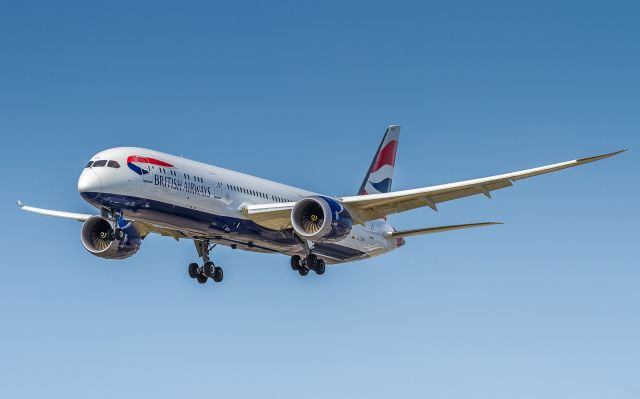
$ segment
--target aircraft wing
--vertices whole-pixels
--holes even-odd
[[[83,222],[95,215],[88,214],[84,214],[61,211],[38,208],[25,205],[20,201],[17,201],[17,204],[22,210],[39,214],[43,215],[56,217],[60,218],[71,219]]]
[[[617,155],[627,150],[623,150],[615,152],[591,157],[582,158],[535,168],[487,177],[433,186],[421,188],[378,194],[349,196],[336,199],[352,214],[354,224],[360,224],[385,217],[388,215],[427,206],[437,211],[437,204],[448,201],[473,195],[482,194],[491,198],[491,191],[511,186],[515,181],[585,164]],[[243,210],[243,214],[248,218],[263,226],[277,230],[291,227],[290,213],[295,203],[250,205]]]
[[[264,227],[276,230],[283,230],[292,227],[290,214],[295,202],[290,202],[286,203],[254,204],[246,206],[241,209],[241,213],[247,218]]]
[[[491,198],[491,191],[511,186],[515,181],[585,164],[617,155],[627,150],[617,151],[617,152],[563,162],[535,168],[488,177],[422,188],[370,195],[343,197],[338,200],[353,213],[355,223],[360,223],[381,218],[387,215],[427,206],[437,211],[436,204],[473,195],[482,194]]]
[[[16,203],[22,210],[48,216],[75,220],[80,222],[84,222],[95,215],[89,214],[84,214],[40,208],[24,205],[20,200]],[[148,234],[153,233],[159,234],[163,236],[168,236],[178,240],[181,235],[178,230],[171,229],[140,221],[132,220],[139,232],[141,237],[145,238]]]

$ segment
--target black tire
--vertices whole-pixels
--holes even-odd
[[[213,278],[215,271],[216,268],[213,262],[209,261],[205,263],[203,267],[204,274],[205,276]]]
[[[323,275],[325,272],[325,264],[324,260],[320,259],[319,258],[316,262],[316,266],[314,270],[317,275]]]
[[[194,263],[190,263],[188,267],[188,273],[190,278],[194,279],[198,277],[198,264]]]
[[[218,283],[222,281],[223,279],[223,269],[220,267],[215,267],[214,272],[212,277],[215,282]]]
[[[299,270],[300,266],[301,257],[297,255],[295,255],[291,257],[291,267],[293,271]]]
[[[206,283],[208,278],[204,275],[202,274],[198,274],[197,279],[198,283],[202,284]]]
[[[318,259],[316,255],[314,254],[309,254],[306,260],[306,264],[308,268],[313,269],[315,269]]]
[[[309,272],[309,268],[305,267],[300,267],[298,270],[300,276],[307,276]]]

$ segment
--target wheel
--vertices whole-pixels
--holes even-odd
[[[214,270],[212,278],[217,283],[221,282],[223,279],[223,269],[220,267],[215,267]]]
[[[307,257],[306,261],[307,265],[310,269],[315,269],[316,263],[318,259],[316,255],[314,254],[309,254]]]
[[[316,266],[314,270],[317,275],[323,275],[325,272],[325,264],[324,260],[320,259],[319,258],[316,262]]]
[[[197,279],[198,283],[202,284],[206,283],[207,279],[208,279],[207,276],[206,276],[202,274],[198,274]]]
[[[194,263],[190,263],[188,267],[188,273],[190,277],[190,278],[194,279],[198,277],[198,264]]]
[[[206,261],[203,267],[204,274],[205,276],[213,278],[214,277],[214,273],[216,268],[213,262],[209,261],[207,263]]]
[[[298,270],[300,276],[307,276],[309,272],[309,268],[305,267],[300,267]]]
[[[301,257],[297,255],[295,255],[291,257],[291,266],[292,270],[296,271],[297,270],[301,267],[300,266]]]
[[[120,241],[124,240],[124,231],[118,228],[114,230],[114,238]]]

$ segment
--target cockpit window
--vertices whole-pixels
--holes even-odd
[[[93,163],[93,167],[103,167],[107,164],[107,160],[98,160]]]
[[[121,166],[115,161],[112,160],[108,161],[108,162],[107,166],[113,168],[118,168]]]
[[[92,166],[93,162],[94,161],[90,161],[86,164],[85,168],[90,168]]]

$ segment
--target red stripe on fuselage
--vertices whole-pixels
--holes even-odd
[[[395,161],[397,146],[397,140],[393,140],[388,143],[385,147],[381,149],[372,168],[371,173],[375,172],[383,166],[385,165],[389,165],[393,167],[395,165]]]
[[[159,166],[168,167],[173,167],[173,165],[153,158],[138,156],[129,156],[127,159],[127,163],[136,162],[147,163]]]

